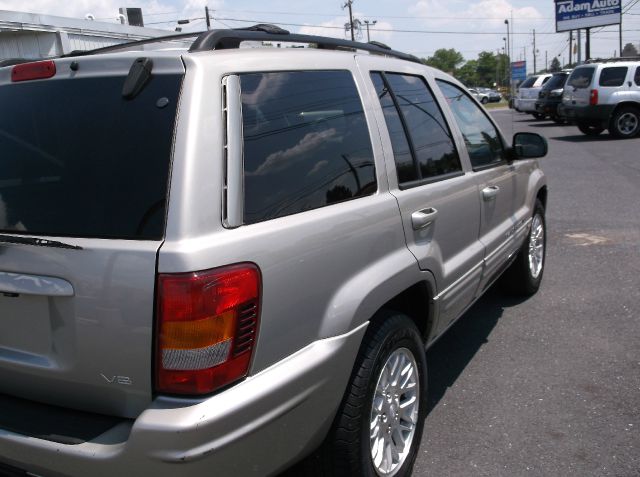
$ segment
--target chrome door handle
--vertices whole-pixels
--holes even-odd
[[[485,201],[489,201],[495,198],[498,194],[500,190],[501,189],[497,186],[491,186],[484,188],[482,191],[483,198]]]
[[[428,208],[412,213],[411,217],[412,225],[414,230],[419,230],[424,228],[428,226],[435,221],[437,216],[438,212],[435,208]]]

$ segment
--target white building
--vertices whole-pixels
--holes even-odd
[[[76,50],[87,50],[127,42],[171,34],[171,31],[126,25],[126,24],[77,19],[46,15],[7,11],[0,10],[0,60],[15,58],[25,58],[34,59],[58,56]]]

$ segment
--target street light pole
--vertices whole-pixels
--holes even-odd
[[[369,21],[371,20],[364,20],[365,25],[366,23],[367,37],[367,42],[370,42],[370,38],[369,25],[371,24],[372,28],[377,22],[377,20]]]
[[[511,42],[510,37],[509,20],[505,18],[504,22],[507,28],[507,53],[508,71],[509,91],[511,98],[513,95],[513,85],[511,67]]]

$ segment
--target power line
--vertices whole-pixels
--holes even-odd
[[[503,31],[485,32],[461,31],[429,30],[409,29],[380,28],[376,27],[375,31],[380,32],[410,33],[433,34],[451,34],[474,35],[504,35]],[[242,22],[249,23],[253,23],[266,22],[286,26],[293,26],[315,28],[333,29],[338,30],[344,30],[344,27],[340,26],[320,25],[316,25],[296,23],[288,23],[266,20],[227,18],[220,18],[221,20]],[[525,32],[513,32],[512,35],[528,35],[531,33]],[[546,35],[555,35],[558,33],[552,32],[540,33]]]

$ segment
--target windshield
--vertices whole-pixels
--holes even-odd
[[[577,89],[584,88],[588,88],[590,85],[595,71],[595,67],[583,67],[575,69],[569,78],[568,85],[573,87]]]
[[[59,79],[10,84],[0,87],[0,152],[0,233],[140,239],[161,239],[164,233],[165,207],[176,106],[182,75],[154,75],[147,86],[133,99],[127,100],[122,97],[124,76]]]
[[[524,80],[522,84],[521,84],[519,88],[531,88],[534,84],[538,77],[539,76],[533,76]]]
[[[551,77],[547,83],[543,86],[542,90],[549,90],[562,89],[564,86],[569,75],[565,73],[559,73],[561,74],[556,74]]]

